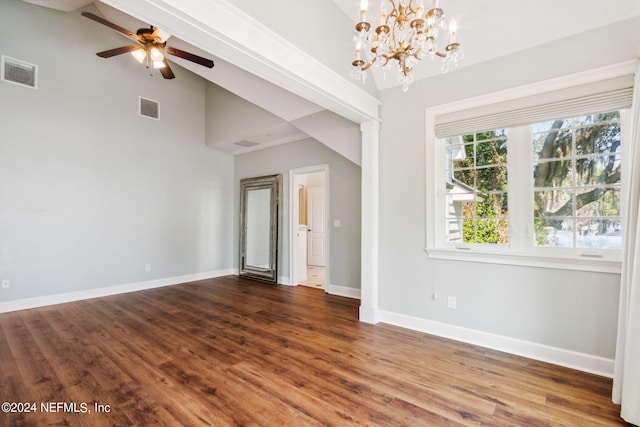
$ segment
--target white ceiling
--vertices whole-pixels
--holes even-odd
[[[463,46],[465,57],[461,67],[466,67],[495,58],[524,50],[640,15],[640,0],[617,0],[613,1],[593,0],[440,0],[440,6],[448,17],[455,17],[458,23],[457,41]],[[419,64],[414,70],[416,80],[440,74],[440,60],[428,61],[423,64]],[[359,16],[360,0],[332,0],[355,22]],[[380,70],[375,70],[374,79],[379,90],[399,85],[396,76],[388,72],[385,81]],[[371,21],[380,4],[380,0],[370,0],[368,16]],[[425,0],[425,5],[430,5],[432,0]]]
[[[465,58],[460,67],[466,67],[594,29],[640,15],[640,0],[618,0],[606,2],[599,0],[440,0],[440,6],[448,17],[455,17],[459,25],[457,40],[463,45]],[[23,0],[27,2],[64,11],[69,11],[92,4],[93,0]],[[428,59],[414,69],[416,80],[440,74],[440,64],[437,59],[432,64]],[[331,0],[355,23],[359,16],[360,0]],[[379,91],[400,85],[389,71],[385,80],[381,70],[375,70],[374,80]],[[120,14],[120,21],[116,23],[125,27],[139,25],[140,21],[130,18],[130,22],[124,22],[126,15]],[[369,20],[379,8],[380,0],[369,0]],[[343,69],[333,70],[346,77],[348,66]],[[424,0],[427,5],[434,0]],[[284,12],[273,10],[276,15]],[[351,39],[344,42],[351,44]]]

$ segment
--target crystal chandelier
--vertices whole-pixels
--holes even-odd
[[[405,92],[414,80],[412,70],[416,63],[428,56],[432,59],[436,56],[443,58],[441,72],[446,73],[452,65],[457,66],[464,56],[460,44],[456,42],[457,22],[452,18],[448,23],[449,41],[442,52],[438,48],[438,37],[447,27],[444,11],[439,7],[439,0],[429,0],[433,7],[426,11],[424,7],[424,0],[382,0],[380,6],[379,25],[375,26],[367,21],[368,0],[361,0],[359,21],[355,27],[355,58],[351,75],[357,80],[365,80],[367,70],[372,67],[381,67],[385,71],[397,63],[400,81]]]

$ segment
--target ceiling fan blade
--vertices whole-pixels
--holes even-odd
[[[143,42],[140,37],[136,34],[130,31],[94,14],[87,12],[82,12],[81,15],[93,20],[115,30],[128,36],[135,40],[140,41],[138,42]]]
[[[214,64],[213,61],[199,56],[176,48],[169,47],[165,47],[165,52],[172,55],[179,57],[209,68],[213,68]]]
[[[100,52],[99,51],[96,55],[103,58],[108,58],[122,54],[131,52],[138,49],[141,49],[141,46],[137,45],[129,45],[131,46],[126,46],[112,49]]]
[[[166,59],[167,58],[163,59],[164,67],[159,69],[164,79],[173,79],[176,77],[175,76],[170,67]]]

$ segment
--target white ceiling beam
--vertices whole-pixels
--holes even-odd
[[[380,101],[307,54],[265,26],[225,0],[102,0],[107,4],[146,22],[153,22],[175,36],[255,75],[357,123],[379,120],[379,110]]]

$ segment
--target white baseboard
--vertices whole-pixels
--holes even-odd
[[[3,313],[52,305],[107,296],[150,289],[175,285],[183,283],[237,274],[237,269],[222,270],[191,274],[180,276],[159,279],[100,288],[44,296],[4,302],[0,303],[0,313]]]
[[[489,333],[405,315],[379,310],[378,317],[379,321],[406,328],[450,339],[459,341],[529,358],[611,378],[614,370],[614,360],[597,356],[549,346],[541,344]]]
[[[362,322],[372,324],[376,324],[380,322],[380,310],[368,308],[361,305],[359,308],[359,320]],[[390,321],[386,323],[391,323]],[[412,328],[406,327],[410,329]]]
[[[360,299],[361,295],[360,289],[335,285],[327,284],[325,287],[325,292],[330,294],[344,297],[356,299]]]
[[[279,276],[278,279],[278,284],[286,286],[295,286],[295,284],[293,284],[290,277],[286,276]]]

